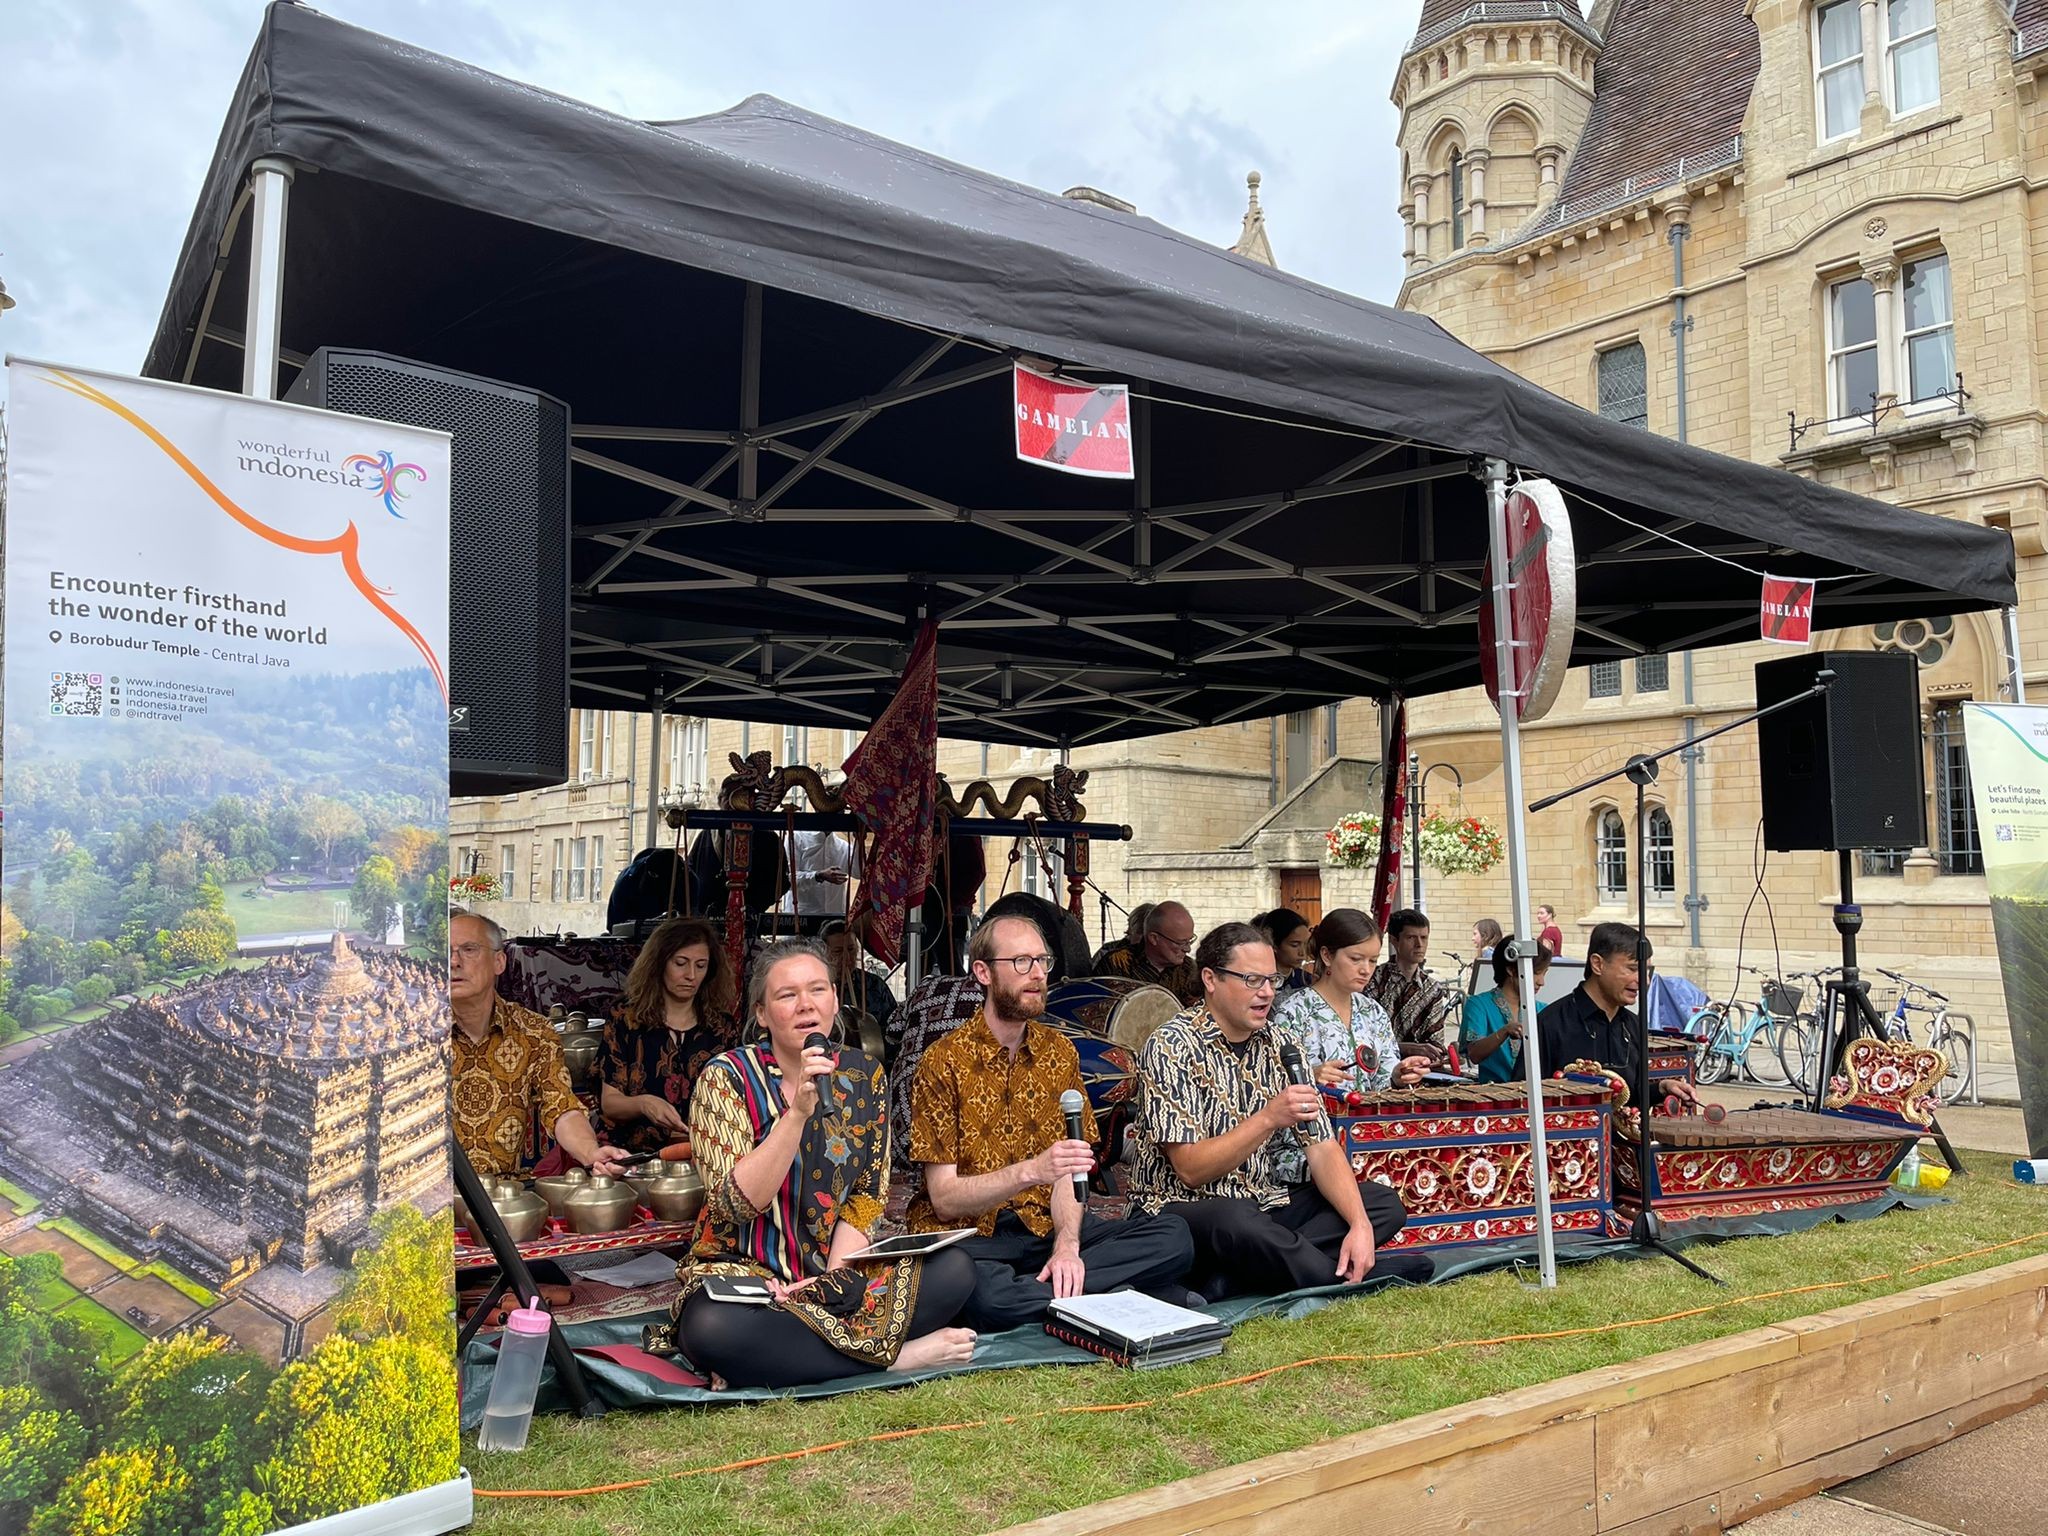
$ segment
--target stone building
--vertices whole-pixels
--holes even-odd
[[[89,1226],[128,1251],[158,1257],[214,1286],[242,1281],[275,1260],[301,1272],[350,1263],[376,1213],[400,1204],[445,1204],[447,1037],[444,984],[437,971],[383,952],[358,957],[338,934],[325,952],[281,958],[255,970],[233,971],[140,1001],[77,1028],[0,1079],[0,1162],[16,1182],[71,1209]]]
[[[2026,0],[1614,0],[1483,5],[1427,0],[1396,76],[1407,272],[1399,300],[1545,388],[1616,419],[1939,515],[2010,529],[2018,548],[2026,682],[2041,685],[2048,644],[2034,616],[2048,578],[2042,531],[2048,488],[2038,314],[2048,298],[2048,211],[2040,191],[2048,124],[2036,80],[2048,57],[2048,4]],[[1805,969],[1835,960],[1833,856],[1773,855],[1753,912],[1759,796],[1754,736],[1738,732],[1666,766],[1642,849],[1619,796],[1560,805],[1532,823],[1536,899],[1555,902],[1570,945],[1596,920],[1633,915],[1637,881],[1647,881],[1654,942],[1718,995],[1755,989],[1735,963]],[[1957,705],[2002,698],[2007,662],[1996,614],[1816,634],[1817,646],[1910,650],[1920,657],[1929,809],[1927,842],[1859,858],[1863,959],[1941,988],[1976,1017],[1988,1088],[2011,1084],[2011,1061]],[[1753,664],[1778,648],[1754,644],[1678,655],[1622,655],[1575,673],[1552,716],[1525,733],[1531,794],[1563,786],[1731,718],[1754,702]],[[1462,771],[1468,808],[1501,812],[1492,709],[1469,693],[1416,702],[1410,716],[1414,751]],[[1458,942],[1471,918],[1504,915],[1502,879],[1432,880],[1429,903]],[[1645,540],[1642,573],[1654,596],[1657,546]]]

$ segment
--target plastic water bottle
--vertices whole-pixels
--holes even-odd
[[[1891,1181],[1895,1188],[1903,1190],[1917,1190],[1920,1180],[1921,1162],[1917,1142],[1894,1171]]]
[[[552,1319],[534,1296],[526,1307],[512,1310],[501,1339],[499,1353],[477,1445],[483,1452],[518,1452],[526,1446]]]

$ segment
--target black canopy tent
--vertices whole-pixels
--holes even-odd
[[[1904,510],[1602,420],[1495,366],[1428,321],[1273,271],[1142,218],[985,176],[761,96],[712,117],[652,125],[604,113],[283,3],[271,7],[226,122],[146,365],[151,375],[235,388],[251,242],[250,166],[265,155],[294,166],[281,319],[287,361],[323,345],[361,347],[530,385],[569,401],[575,420],[574,700],[820,725],[863,726],[892,692],[904,643],[921,614],[941,620],[944,727],[953,735],[1070,746],[1266,715],[1355,695],[1425,694],[1475,683],[1486,504],[1476,465],[1491,457],[1565,489],[1579,553],[1576,663],[1740,640],[1756,621],[1759,570],[1824,577],[1817,627],[2012,604],[2014,558],[2005,533]],[[1140,475],[1134,483],[1069,478],[1014,458],[1009,375],[1013,359],[1133,385]]]

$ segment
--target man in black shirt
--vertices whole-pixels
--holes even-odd
[[[1641,1025],[1632,1007],[1638,1000],[1641,986],[1637,949],[1639,938],[1636,928],[1622,923],[1597,924],[1588,942],[1585,979],[1569,996],[1544,1008],[1537,1018],[1541,1062],[1546,1076],[1555,1076],[1574,1060],[1594,1060],[1620,1073],[1634,1090],[1641,1047]],[[1693,1097],[1689,1083],[1679,1080],[1660,1083],[1660,1091],[1688,1100]],[[1642,953],[1646,959],[1650,951],[1645,941]]]

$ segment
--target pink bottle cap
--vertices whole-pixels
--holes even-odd
[[[546,1335],[551,1327],[551,1315],[540,1307],[540,1299],[536,1296],[530,1299],[526,1307],[515,1309],[509,1314],[506,1326],[509,1331],[527,1335]]]

